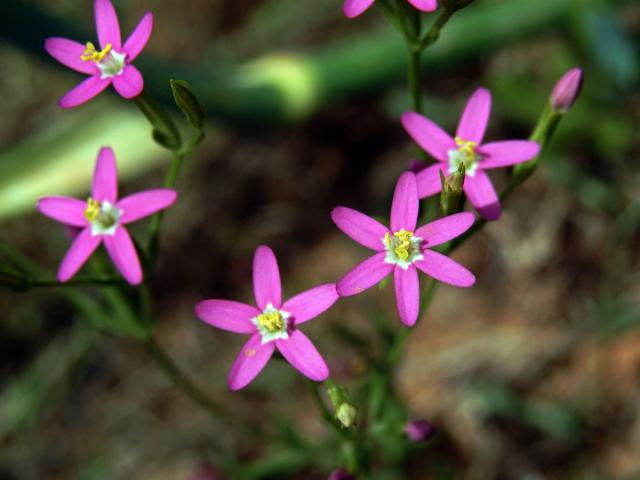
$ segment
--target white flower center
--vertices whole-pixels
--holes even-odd
[[[87,202],[87,206],[84,213],[86,219],[90,222],[92,235],[114,235],[118,227],[123,211],[107,201],[99,202],[90,197]]]
[[[269,302],[262,313],[251,319],[252,323],[256,326],[261,335],[262,339],[261,343],[264,344],[277,339],[284,339],[288,338],[288,320],[291,314],[277,309]]]
[[[463,140],[459,137],[455,137],[455,141],[458,148],[449,150],[448,152],[449,162],[448,173],[456,173],[462,164],[465,169],[465,176],[474,177],[479,163],[483,158],[476,150],[477,148],[477,142]]]
[[[101,79],[110,78],[121,74],[125,65],[126,54],[117,52],[113,49],[111,44],[107,44],[105,48],[100,51],[96,50],[94,45],[90,42],[87,42],[86,47],[83,53],[80,57],[82,61],[94,61],[101,71]]]
[[[414,236],[413,232],[402,229],[390,235],[388,231],[381,240],[386,250],[385,262],[391,264],[395,264],[406,270],[413,262],[424,259],[420,247],[422,242],[422,238]]]

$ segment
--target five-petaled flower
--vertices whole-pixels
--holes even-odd
[[[60,99],[59,106],[63,108],[73,108],[88,101],[105,89],[112,83],[117,92],[126,99],[134,98],[142,92],[144,85],[142,74],[131,64],[144,48],[151,34],[153,21],[152,13],[148,12],[142,18],[126,42],[122,45],[119,22],[115,10],[110,0],[95,0],[95,19],[99,45],[99,50],[90,41],[83,45],[77,42],[63,38],[48,38],[45,42],[45,48],[50,55],[67,67],[90,76]]]
[[[368,9],[376,0],[345,0],[343,4],[343,12],[347,18],[353,18],[358,16]],[[431,12],[437,9],[437,0],[406,0],[417,9],[424,12]]]
[[[38,208],[43,214],[69,226],[81,229],[60,265],[57,276],[60,283],[69,280],[82,266],[102,241],[116,267],[130,284],[136,285],[142,281],[142,271],[135,247],[125,225],[164,209],[173,204],[177,195],[175,191],[170,189],[154,189],[133,194],[117,200],[117,174],[115,157],[111,148],[101,148],[98,156],[94,176],[91,197],[86,201],[60,196],[43,197],[38,202]]]
[[[395,188],[390,217],[390,229],[367,215],[346,207],[336,207],[331,214],[333,221],[347,235],[360,244],[378,252],[350,271],[337,283],[337,290],[340,296],[349,296],[357,294],[377,284],[390,273],[394,272],[395,292],[400,319],[406,326],[414,326],[419,314],[419,283],[417,269],[438,280],[460,287],[469,287],[475,283],[475,276],[466,269],[446,256],[430,249],[460,235],[470,228],[474,221],[474,214],[467,212],[460,213],[441,218],[416,229],[419,205],[418,193],[415,174],[406,171],[400,177]]]
[[[254,294],[257,307],[234,301],[213,299],[199,302],[195,308],[195,313],[198,318],[218,328],[236,333],[249,334],[250,338],[242,348],[232,367],[228,377],[228,384],[231,390],[239,390],[249,384],[265,366],[276,347],[289,363],[311,380],[322,381],[328,377],[329,371],[325,361],[308,338],[299,329],[300,325],[316,317],[332,306],[339,299],[335,284],[321,285],[294,296],[283,303],[281,299],[281,286],[279,270],[274,253],[269,247],[259,246],[255,253],[253,265],[253,282]]]
[[[455,140],[437,125],[418,113],[408,112],[402,115],[402,122],[406,130],[419,146],[439,161],[416,174],[419,198],[431,196],[441,191],[440,171],[447,175],[458,170],[461,163],[465,169],[464,193],[479,213],[488,220],[497,220],[502,213],[498,197],[489,177],[484,170],[508,166],[527,161],[538,155],[541,147],[536,142],[525,140],[512,140],[487,143],[482,143],[488,122],[491,106],[491,95],[488,90],[481,88],[476,90],[467,103],[458,125]]]

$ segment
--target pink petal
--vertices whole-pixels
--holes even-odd
[[[269,342],[265,344],[261,344],[261,335],[258,333],[254,333],[242,348],[233,365],[228,376],[228,385],[231,390],[238,390],[243,388],[249,384],[262,370],[271,357],[275,347],[274,342]]]
[[[137,285],[141,283],[142,279],[142,272],[139,259],[133,242],[126,228],[122,227],[118,227],[113,235],[103,235],[105,246],[114,264],[118,270],[130,285]]]
[[[324,284],[301,293],[293,297],[285,302],[282,307],[283,311],[290,313],[293,318],[294,325],[299,325],[316,317],[331,307],[339,298],[335,284]]]
[[[281,304],[281,286],[279,270],[276,258],[272,250],[266,246],[259,246],[255,253],[253,264],[253,279],[254,293],[257,305],[259,309],[264,310],[269,302],[276,308],[280,308]]]
[[[415,266],[428,275],[438,280],[455,286],[464,287],[469,287],[475,283],[475,276],[468,270],[464,267],[443,254],[427,249],[423,251],[424,259],[414,262]]]
[[[47,52],[60,63],[72,69],[81,73],[92,75],[101,73],[95,63],[90,61],[88,62],[82,61],[80,57],[84,54],[85,46],[77,42],[63,38],[56,37],[46,39],[44,47]]]
[[[68,109],[78,106],[88,101],[97,95],[105,89],[112,83],[110,78],[101,79],[99,75],[94,75],[87,78],[68,92],[59,100],[58,105],[62,108]]]
[[[403,324],[410,327],[416,323],[419,313],[420,296],[418,275],[417,270],[413,265],[409,265],[409,267],[405,270],[399,267],[395,267],[394,276],[395,292],[399,316]]]
[[[410,231],[415,230],[417,220],[419,204],[418,193],[415,174],[411,172],[404,172],[399,178],[395,188],[390,217],[391,230],[394,232],[404,229]]]
[[[498,168],[512,165],[527,161],[537,156],[540,151],[540,147],[538,143],[525,140],[513,140],[509,141],[502,141],[494,142],[482,145],[478,152],[486,158],[480,164],[483,169]]]
[[[67,225],[78,227],[84,227],[88,225],[88,222],[84,215],[87,203],[73,198],[60,196],[50,196],[39,199],[37,203],[37,207],[40,212],[45,215]]]
[[[140,219],[167,208],[175,202],[177,195],[177,191],[170,189],[154,189],[132,194],[118,201],[117,206],[123,211],[120,221],[123,225]]]
[[[101,237],[92,235],[90,226],[80,232],[75,238],[71,246],[65,256],[58,270],[57,277],[60,282],[65,282],[71,278],[84,264],[100,243]]]
[[[121,50],[121,37],[119,23],[115,10],[110,0],[95,0],[95,20],[98,37],[101,48],[104,49],[107,44],[111,44],[114,50],[119,51]]]
[[[431,12],[437,9],[437,0],[408,0],[415,8],[424,12]]]
[[[436,194],[440,192],[442,187],[442,184],[439,171],[441,171],[447,175],[447,168],[444,164],[438,163],[426,168],[416,174],[416,180],[418,192],[418,197],[422,199]]]
[[[464,182],[463,189],[470,202],[482,216],[488,220],[497,220],[501,215],[501,209],[498,197],[489,177],[482,169],[478,169],[475,173],[474,177],[466,176]]]
[[[358,294],[378,283],[393,270],[394,265],[384,262],[386,252],[379,252],[365,260],[345,275],[336,285],[338,294],[344,297]]]
[[[256,332],[256,327],[250,320],[261,313],[256,307],[233,301],[225,300],[204,300],[195,305],[195,315],[200,319],[213,326],[230,332],[246,334]]]
[[[465,141],[472,141],[477,143],[481,143],[485,133],[490,115],[491,105],[491,94],[487,89],[479,88],[473,94],[467,102],[459,123],[456,135]]]
[[[343,7],[343,11],[344,15],[348,18],[353,18],[360,15],[366,10],[373,4],[375,0],[345,0]]]
[[[99,152],[94,173],[92,191],[92,197],[99,202],[106,201],[115,204],[118,192],[117,173],[117,167],[114,152],[110,147],[102,147]]]
[[[448,151],[457,147],[451,136],[430,120],[419,114],[414,112],[406,112],[401,116],[401,121],[405,129],[416,143],[423,149],[437,160],[444,162],[448,162]]]
[[[153,14],[148,11],[142,18],[123,46],[123,52],[127,55],[126,59],[127,63],[131,63],[139,54],[143,50],[149,39],[152,32],[153,24]]]
[[[466,231],[473,225],[475,218],[473,214],[468,212],[463,212],[444,217],[429,223],[417,229],[415,235],[423,239],[423,246],[430,248],[439,245],[459,236]]]
[[[132,65],[126,65],[121,74],[113,77],[113,84],[115,89],[123,98],[128,99],[134,98],[140,94],[144,87],[144,81],[142,76],[138,69]]]
[[[279,350],[291,365],[311,380],[318,381],[322,381],[329,377],[329,370],[324,360],[308,337],[298,330],[293,330],[287,339],[280,339],[275,341]]]
[[[345,207],[336,207],[331,214],[331,218],[341,231],[360,244],[368,248],[378,251],[384,250],[384,245],[382,240],[389,229],[377,221],[366,215],[355,210]]]

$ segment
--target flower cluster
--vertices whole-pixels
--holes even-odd
[[[415,325],[420,315],[419,271],[439,281],[458,287],[471,287],[475,282],[474,274],[435,248],[464,234],[474,225],[474,213],[458,211],[418,227],[420,199],[439,193],[447,176],[457,174],[465,195],[481,216],[488,220],[497,220],[501,213],[499,198],[486,171],[525,162],[538,156],[540,144],[527,140],[484,142],[491,108],[491,93],[482,87],[473,93],[464,109],[453,138],[433,122],[417,112],[405,112],[400,121],[414,141],[436,160],[432,166],[412,167],[412,171],[402,173],[397,180],[392,201],[388,226],[365,214],[341,205],[331,212],[331,217],[338,228],[357,243],[374,251],[371,256],[350,270],[337,282],[317,286],[283,301],[279,269],[274,252],[267,246],[257,247],[253,264],[253,287],[255,305],[220,299],[203,300],[195,306],[195,315],[204,322],[220,329],[249,336],[230,370],[227,383],[232,391],[244,388],[260,373],[276,350],[296,369],[314,382],[328,379],[329,369],[324,359],[300,327],[328,310],[341,298],[360,294],[392,273],[398,314],[402,323],[409,327]],[[74,229],[75,237],[58,270],[58,281],[65,282],[73,277],[102,242],[116,267],[129,284],[136,285],[143,281],[143,272],[135,245],[126,228],[127,224],[167,208],[175,202],[177,194],[173,189],[153,189],[119,198],[115,154],[105,146],[99,152],[90,196],[86,201],[65,197],[44,197],[38,201],[38,209],[45,215]],[[146,45],[152,30],[152,13],[146,13],[126,42],[122,43],[117,15],[110,0],[95,0],[95,15],[99,48],[90,42],[85,45],[61,38],[49,38],[44,47],[55,59],[72,69],[91,76],[60,99],[60,107],[71,108],[88,101],[111,84],[122,97],[130,99],[142,93],[144,83],[140,72],[131,64]],[[566,75],[555,89],[550,101],[554,110],[563,111],[571,106],[581,85],[582,71],[577,69]],[[375,0],[346,0],[343,5],[345,15],[351,18],[363,13]],[[437,0],[407,0],[418,10],[429,12],[437,8]],[[422,424],[414,424],[406,433],[412,438],[424,438]]]

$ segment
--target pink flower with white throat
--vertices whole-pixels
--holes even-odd
[[[79,233],[75,237],[59,268],[57,276],[60,282],[66,282],[80,269],[100,244],[104,243],[107,251],[117,269],[130,284],[135,285],[142,281],[142,271],[135,247],[125,225],[167,208],[175,202],[177,195],[175,191],[170,189],[154,189],[133,194],[118,200],[116,159],[111,148],[105,147],[99,151],[94,176],[91,197],[84,201],[69,197],[57,196],[44,197],[39,200],[37,206],[41,213],[67,226],[79,229]]]
[[[138,69],[131,64],[144,48],[151,34],[153,23],[152,13],[148,12],[142,18],[126,42],[122,44],[119,22],[114,8],[110,0],[95,0],[95,18],[99,48],[89,41],[84,45],[74,41],[59,37],[49,38],[45,41],[45,48],[50,55],[67,67],[90,76],[60,99],[59,106],[63,108],[72,108],[87,102],[112,84],[118,93],[127,100],[140,94],[144,87],[144,80]]]
[[[346,0],[343,4],[343,13],[348,18],[353,18],[358,16],[371,7],[375,0]],[[407,0],[412,6],[421,11],[426,12],[434,12],[437,8],[437,0]]]
[[[282,302],[280,276],[277,261],[273,252],[269,247],[259,246],[255,253],[253,265],[253,283],[256,306],[249,305],[235,301],[214,299],[201,301],[195,306],[195,313],[198,318],[215,327],[232,332],[250,335],[249,339],[242,348],[232,367],[228,377],[228,385],[231,390],[239,390],[249,384],[264,368],[276,348],[291,365],[311,380],[322,381],[328,378],[329,370],[323,358],[308,338],[299,329],[300,325],[318,316],[332,306],[339,298],[334,284],[326,284],[310,289]]]
[[[502,215],[498,196],[488,175],[485,170],[509,166],[527,161],[537,156],[540,150],[539,144],[528,140],[513,140],[483,143],[491,108],[491,94],[487,89],[479,88],[470,98],[460,119],[455,138],[453,138],[432,121],[415,112],[406,112],[401,119],[404,127],[417,144],[438,161],[416,174],[419,198],[429,197],[441,191],[440,170],[446,175],[455,173],[463,163],[465,170],[464,193],[471,203],[482,216],[488,220],[496,220]]]
[[[390,216],[390,229],[369,216],[347,207],[336,207],[331,214],[334,223],[347,235],[358,243],[377,252],[345,275],[336,285],[339,296],[350,296],[360,293],[378,283],[389,274],[393,272],[398,312],[401,320],[406,326],[412,326],[416,323],[419,313],[420,294],[417,269],[438,280],[458,287],[469,287],[475,283],[475,276],[465,268],[444,255],[431,249],[460,235],[469,229],[474,222],[474,214],[467,212],[460,213],[441,218],[416,229],[418,215],[419,201],[415,174],[408,172],[401,174],[395,189]]]

